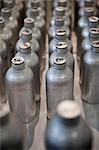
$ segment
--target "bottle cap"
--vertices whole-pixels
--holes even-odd
[[[80,108],[77,103],[71,100],[66,100],[62,102],[58,105],[57,110],[57,114],[63,118],[66,119],[74,119],[80,116],[81,113]]]
[[[20,70],[25,68],[25,64],[24,59],[23,57],[14,57],[12,60],[12,67],[17,70]]]

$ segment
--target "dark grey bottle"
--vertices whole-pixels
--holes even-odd
[[[19,51],[16,55],[16,57],[23,57],[25,61],[25,64],[29,67],[30,67],[32,71],[34,74],[35,85],[35,89],[36,97],[35,96],[36,101],[36,115],[34,119],[35,119],[35,123],[36,125],[39,119],[39,112],[38,114],[39,110],[38,109],[41,109],[38,107],[40,107],[38,103],[40,103],[40,66],[39,59],[35,52],[31,51],[31,48],[30,43],[24,43],[26,44],[20,43],[19,47]],[[38,111],[37,113],[37,109]]]
[[[27,8],[29,9],[30,8],[34,8],[35,7],[39,9],[39,15],[44,18],[45,16],[45,12],[42,6],[41,5],[41,0],[34,0],[36,1],[32,0],[28,3]]]
[[[73,97],[73,74],[71,70],[72,69],[69,69],[66,65],[66,59],[62,57],[58,57],[54,60],[54,64],[48,71],[46,77],[46,86],[47,102],[47,110],[48,114],[47,115],[50,120],[55,114],[55,109],[58,103],[63,100],[66,99],[71,99],[72,101]]]
[[[58,29],[60,30],[56,30],[56,33],[55,38],[54,38],[50,41],[49,48],[49,52],[50,56],[54,51],[55,53],[56,47],[56,43],[61,42],[66,42],[67,44],[68,51],[70,51],[71,52],[73,47],[72,44],[72,42],[67,38],[66,31],[63,29]]]
[[[0,103],[5,103],[7,100],[6,96],[5,83],[5,77],[4,79],[5,75],[4,64],[2,59],[0,55]]]
[[[11,29],[13,36],[12,41],[13,49],[14,49],[16,41],[17,41],[18,35],[18,21],[14,18],[11,16],[11,9],[10,9],[6,7],[5,7],[1,9],[1,15],[4,17],[7,28]]]
[[[81,45],[82,39],[83,41],[81,34],[84,27],[88,26],[88,21],[87,23],[88,18],[94,15],[94,8],[92,7],[87,7],[85,8],[84,9],[84,16],[83,16],[79,19],[78,24],[77,37],[78,35],[77,40],[77,53],[79,57],[80,55],[80,51]]]
[[[8,63],[6,65],[6,70],[10,64],[11,57],[13,56],[13,52],[12,43],[11,44],[12,40],[12,33],[10,29],[5,26],[5,22],[3,17],[0,17],[0,38],[5,42],[6,46],[6,52],[5,50],[6,53],[2,55],[4,56],[2,57],[5,57],[5,54],[6,54],[7,59],[6,60],[4,59],[2,60],[5,61],[3,60],[7,61],[4,63]],[[0,44],[1,46],[3,45],[1,44]]]
[[[6,104],[0,104],[0,149],[3,150],[12,150],[10,149],[17,150],[23,150],[24,148],[24,131],[25,133],[24,127],[19,121],[14,114],[11,113],[9,108],[8,104],[4,103]]]
[[[69,28],[64,25],[64,18],[62,17],[56,17],[55,20],[55,25],[54,25],[49,28],[49,36],[51,41],[54,37],[55,38],[56,31],[59,29],[64,29],[66,32],[67,38],[70,38],[70,32]]]
[[[31,46],[32,51],[36,52],[39,56],[39,43],[36,39],[32,37],[32,31],[28,29],[23,28],[25,29],[23,30],[22,31],[20,37],[21,38],[17,41],[16,46],[16,52],[20,51],[19,50],[19,47],[20,43],[24,43],[28,42],[32,45]]]
[[[56,113],[55,117],[50,121],[46,129],[45,136],[45,140],[46,150],[91,150],[93,145],[93,135],[91,130],[87,124],[81,116],[80,106],[73,101],[66,100],[62,102],[57,106]],[[72,141],[72,145],[71,143]]]
[[[99,93],[98,89],[99,85],[98,79],[99,71],[98,66],[99,68],[99,40],[95,41],[92,44],[91,50],[90,50],[85,54],[83,62],[84,72],[83,70],[82,86],[82,100],[86,101],[87,103],[98,104],[99,104]]]
[[[45,27],[44,29],[45,25],[45,21],[44,18],[39,15],[39,8],[31,8],[29,9],[28,10],[26,14],[28,18],[29,17],[30,17],[34,19],[35,24],[36,28],[37,26],[44,35],[45,32]]]
[[[35,114],[35,85],[34,76],[32,70],[27,66],[25,66],[25,63],[23,58],[21,57],[14,57],[12,60],[12,65],[9,69],[6,74],[6,89],[7,95],[10,105],[11,111],[13,111],[20,120],[22,122],[27,123],[31,122],[34,118]]]
[[[34,27],[34,19],[30,18],[25,18],[24,21],[24,27],[21,28],[23,29],[21,29],[19,34],[21,37],[21,32],[25,29],[30,29],[32,32],[32,37],[39,41],[40,45],[41,43],[41,33],[39,29],[39,27],[38,29],[35,25]]]
[[[64,57],[66,60],[66,64],[72,71],[73,73],[74,71],[74,60],[73,56],[68,50],[67,43],[65,42],[59,42],[56,44],[56,48],[55,52],[52,53],[50,57],[50,66],[54,65],[54,62],[55,58],[60,57]]]
[[[64,18],[64,25],[65,23],[66,27],[70,27],[70,19],[66,16],[65,15],[65,8],[61,6],[58,6],[57,8],[56,6],[55,13],[52,18],[51,21],[50,25],[51,23],[52,27],[55,23],[55,18],[59,16]]]

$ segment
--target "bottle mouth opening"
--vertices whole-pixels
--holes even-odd
[[[0,11],[8,13],[7,12],[9,13],[10,11],[11,13],[11,9],[10,9],[6,7],[5,8],[1,8],[3,9]]]
[[[61,36],[66,35],[66,31],[61,29],[62,30],[57,30],[56,33],[56,35],[63,35]]]
[[[57,42],[56,48],[59,48],[63,49],[67,48],[67,46],[66,42],[59,42],[58,44]]]
[[[99,28],[91,28],[90,31],[90,33],[96,34],[95,33],[99,34]]]
[[[61,6],[57,6],[59,7],[56,7],[56,11],[65,11],[64,7]]]
[[[21,33],[21,35],[32,35],[32,31],[28,29],[24,29]]]
[[[0,17],[0,24],[4,23],[4,21],[3,17]]]
[[[93,16],[89,18],[89,21],[92,22],[98,22],[99,21],[98,17],[94,16]]]
[[[15,57],[12,59],[12,63],[15,65],[19,65],[24,63],[24,58],[20,57]]]
[[[25,50],[30,49],[31,46],[30,43],[26,42],[27,43],[21,43],[19,46],[20,49]]]
[[[62,65],[66,63],[66,59],[62,57],[59,57],[54,60],[54,64],[58,65]]]
[[[99,48],[99,39],[98,41],[94,41],[92,44],[93,47],[98,48]]]
[[[25,21],[23,22],[30,23],[34,23],[34,20],[31,18],[27,18],[23,20]]]
[[[87,13],[92,12],[94,11],[94,8],[92,7],[88,7],[84,8],[85,12],[89,12]]]

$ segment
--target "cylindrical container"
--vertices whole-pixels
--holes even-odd
[[[94,8],[92,7],[88,7],[84,8],[84,16],[81,17],[78,22],[78,26],[77,37],[78,35],[77,40],[77,54],[78,56],[82,55],[80,54],[80,50],[81,46],[82,38],[81,34],[84,27],[88,26],[88,21],[87,21],[89,17],[90,17],[94,15]]]
[[[79,149],[79,150],[83,149],[84,150],[90,150],[92,149],[93,141],[93,137],[92,132],[88,125],[87,124],[81,116],[80,106],[75,102],[67,100],[66,102],[66,100],[62,102],[57,106],[56,113],[55,117],[50,121],[46,129],[45,136],[45,140],[46,150],[68,150],[70,149],[75,150]],[[71,143],[72,140],[72,145]]]
[[[98,88],[99,86],[99,82],[96,81],[98,81],[99,69],[98,70],[99,64],[99,40],[95,41],[92,44],[91,50],[90,50],[85,54],[83,62],[84,72],[83,70],[82,86],[82,100],[86,101],[87,103],[98,104],[99,104],[99,98],[98,100],[99,94]]]
[[[0,104],[0,150],[12,150],[10,149],[17,150],[22,150],[24,149],[23,145],[24,147],[24,127],[19,121],[14,114],[10,113],[9,107],[6,103],[4,104]]]
[[[6,48],[6,53],[5,53],[7,57],[6,62],[7,62],[6,66],[6,70],[10,64],[11,57],[13,56],[13,52],[12,39],[12,33],[10,29],[5,26],[5,22],[3,17],[0,17],[0,39],[1,37],[2,41],[3,39],[6,44],[7,50]],[[5,56],[3,53],[3,58]],[[1,46],[4,44],[0,44]]]
[[[4,103],[8,100],[6,98],[5,85],[5,79],[4,76],[5,78],[5,73],[3,61],[0,55],[0,103]]]
[[[27,17],[30,17],[34,19],[35,26],[38,27],[43,34],[45,33],[45,22],[44,18],[39,15],[39,8],[35,8],[37,7],[28,9],[27,14],[26,13]]]
[[[50,66],[54,65],[54,60],[58,57],[64,57],[66,60],[66,64],[72,71],[74,74],[74,60],[73,56],[68,50],[67,43],[65,42],[58,42],[56,45],[56,51],[51,54],[50,59]]]
[[[60,30],[56,30],[56,33],[55,38],[54,38],[50,41],[49,48],[49,52],[50,56],[54,51],[55,53],[56,47],[56,43],[61,42],[66,42],[67,44],[68,51],[70,51],[71,52],[73,47],[72,44],[72,42],[67,38],[66,31],[63,29],[58,29]]]
[[[11,16],[11,9],[10,9],[6,7],[5,7],[1,9],[1,15],[4,17],[7,28],[11,29],[12,32],[14,36],[13,35],[12,41],[13,49],[15,46],[15,44],[18,37],[18,23],[16,19]]]
[[[47,106],[47,110],[48,114],[47,115],[50,120],[55,114],[55,109],[58,103],[63,100],[66,99],[71,99],[72,101],[73,97],[73,74],[71,70],[72,69],[69,69],[66,65],[66,59],[62,57],[58,57],[54,60],[54,64],[48,71],[46,77],[46,86]]]
[[[34,0],[36,1],[32,0],[31,0],[29,4],[28,2],[27,8],[28,6],[28,9],[33,8],[38,8],[39,10],[39,15],[44,18],[45,16],[45,12],[42,6],[41,5],[41,0]]]
[[[64,29],[66,32],[68,38],[70,38],[70,32],[69,28],[64,25],[64,18],[62,17],[56,17],[55,20],[55,25],[51,26],[49,29],[49,34],[50,40],[54,38],[57,30],[60,29]]]
[[[40,68],[39,59],[37,55],[32,50],[31,52],[31,47],[29,43],[24,43],[26,44],[21,43],[19,46],[19,51],[16,55],[17,57],[20,56],[18,57],[23,57],[27,66],[31,68],[34,74],[35,84],[36,99],[36,115],[34,119],[34,122],[36,125],[39,120],[39,110],[37,110],[41,108],[39,108],[40,106]]]
[[[13,111],[20,120],[21,121],[27,123],[31,122],[34,118],[35,114],[35,87],[34,76],[31,69],[25,65],[24,59],[21,57],[14,57],[12,60],[12,65],[9,69],[6,74],[6,89],[7,95],[10,105],[11,111]]]
[[[65,8],[61,6],[57,6],[59,7],[56,7],[55,12],[55,16],[54,14],[51,20],[50,24],[53,25],[55,24],[55,18],[59,16],[64,18],[64,25],[65,23],[66,27],[70,27],[70,20],[65,14]]]
[[[20,31],[19,35],[21,36],[21,32],[25,29],[30,29],[32,32],[32,37],[39,41],[40,45],[41,43],[41,33],[39,29],[39,27],[38,29],[35,25],[34,27],[34,20],[31,18],[25,18],[24,21],[24,26]]]
[[[17,41],[16,46],[16,51],[18,52],[19,51],[19,47],[20,43],[24,43],[29,42],[31,44],[32,50],[33,51],[37,53],[39,56],[39,43],[36,39],[32,37],[32,31],[28,29],[23,28],[25,29],[23,30],[22,31],[20,37],[21,38]]]

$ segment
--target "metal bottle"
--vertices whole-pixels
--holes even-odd
[[[30,18],[25,18],[24,21],[24,27],[21,28],[23,29],[21,29],[19,34],[21,37],[21,32],[25,29],[30,29],[32,32],[32,37],[39,41],[40,45],[41,43],[41,33],[39,29],[39,27],[38,29],[35,25],[34,27],[34,19]]]
[[[0,37],[6,44],[6,52],[5,50],[7,59],[6,60],[4,59],[6,62],[4,63],[7,63],[5,68],[7,69],[10,64],[10,61],[13,55],[13,50],[12,46],[13,48],[12,43],[12,33],[10,29],[5,26],[4,18],[2,17],[0,17]],[[4,57],[5,57],[4,53],[3,56]],[[0,44],[1,46],[3,45],[1,44]]]
[[[77,42],[77,53],[79,57],[80,55],[80,50],[82,39],[81,33],[82,33],[83,28],[87,26],[88,25],[87,22],[88,18],[92,16],[93,16],[94,10],[94,8],[92,7],[88,7],[84,8],[84,16],[81,17],[78,22],[78,29],[77,33],[78,37]]]
[[[61,42],[66,42],[67,44],[68,51],[70,51],[71,52],[73,47],[72,44],[72,42],[67,38],[66,31],[63,29],[58,29],[60,30],[56,30],[56,33],[55,38],[54,38],[50,41],[49,48],[49,54],[51,55],[56,49],[56,43]]]
[[[51,23],[52,27],[55,23],[55,18],[59,16],[59,17],[63,17],[64,19],[64,25],[65,23],[66,27],[70,27],[70,19],[66,16],[65,15],[65,8],[61,6],[58,6],[57,8],[56,6],[55,13],[52,18],[51,21],[50,25]]]
[[[99,98],[98,100],[99,94],[98,88],[99,86],[98,78],[99,72],[99,68],[98,70],[99,64],[99,40],[95,41],[92,44],[91,50],[90,50],[85,54],[83,62],[84,71],[83,72],[82,87],[82,100],[86,101],[87,103],[98,104],[99,104]]]
[[[40,66],[39,59],[35,52],[31,51],[31,48],[30,43],[20,43],[19,48],[19,52],[14,56],[19,57],[23,57],[25,61],[25,64],[29,67],[30,67],[34,75],[35,84],[35,88],[36,98],[35,96],[36,100],[36,109],[39,109],[39,105],[41,105],[37,103],[40,103]],[[39,114],[40,113],[36,114],[35,119],[35,124],[38,122],[39,118]]]
[[[62,57],[58,57],[54,60],[54,64],[48,71],[46,77],[46,86],[47,102],[47,110],[48,114],[47,115],[50,120],[55,114],[55,109],[58,103],[63,100],[66,99],[71,99],[72,101],[73,97],[73,74],[71,70],[72,69],[69,69],[66,65],[66,59]]]
[[[56,44],[56,48],[55,52],[52,53],[50,57],[50,66],[54,65],[54,62],[55,58],[60,57],[64,57],[66,60],[66,64],[72,71],[73,73],[74,71],[74,59],[72,54],[68,51],[67,44],[66,42],[59,42]]]
[[[34,20],[35,26],[38,27],[43,34],[45,33],[45,22],[44,18],[39,15],[39,8],[30,8],[29,10],[28,8],[27,14],[26,12],[27,17],[33,18]]]
[[[16,51],[18,52],[19,51],[19,47],[20,43],[24,43],[29,42],[30,43],[32,48],[31,47],[32,51],[33,51],[37,53],[39,56],[39,43],[36,39],[32,37],[32,31],[28,29],[23,28],[25,29],[23,30],[22,30],[20,38],[17,42],[16,45]]]
[[[19,121],[14,114],[11,113],[8,105],[6,103],[4,104],[0,104],[0,149],[3,150],[10,150],[8,149],[19,150],[17,149],[23,150],[24,146],[23,148],[24,144],[24,131],[25,133],[24,127]]]
[[[62,102],[57,106],[56,110],[56,114],[54,118],[50,121],[46,129],[45,136],[45,142],[46,150],[68,150],[70,149],[75,150],[79,149],[80,150],[82,149],[87,150],[91,150],[93,145],[93,135],[91,130],[85,121],[81,116],[80,106],[73,101],[70,101],[66,99],[66,100]],[[71,143],[72,140],[72,145]]]
[[[29,123],[30,122],[34,119],[35,113],[35,85],[34,76],[32,71],[29,67],[25,66],[25,63],[23,58],[21,57],[14,57],[12,60],[12,65],[9,69],[6,74],[6,89],[7,95],[10,105],[11,111],[13,111],[20,120],[21,121],[25,123]]]
[[[11,9],[10,9],[6,7],[5,7],[1,9],[1,15],[4,17],[7,28],[11,29],[11,30],[13,34],[12,42],[13,48],[14,49],[16,41],[17,41],[18,35],[18,23],[16,19],[11,16]]]
[[[29,2],[31,3],[28,3],[27,7],[28,9],[33,8],[35,7],[39,9],[39,15],[44,18],[45,16],[45,12],[42,6],[41,5],[41,0],[34,0],[36,1],[32,0]]]
[[[7,70],[8,68],[8,60],[7,47],[4,41],[0,38],[0,55],[3,61],[4,67],[4,75]]]
[[[5,75],[4,64],[2,59],[0,55],[0,103],[4,103],[8,100],[6,98],[5,85],[5,78],[4,80]]]
[[[64,24],[64,18],[62,17],[56,17],[55,20],[55,25],[51,26],[49,29],[49,34],[50,40],[54,38],[57,30],[60,29],[64,29],[66,31],[67,37],[68,38],[70,38],[70,32],[69,28],[67,28]]]

